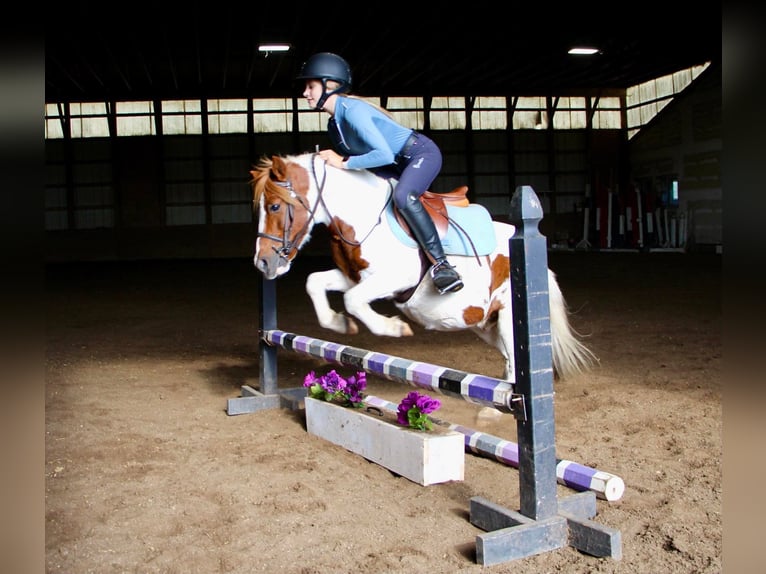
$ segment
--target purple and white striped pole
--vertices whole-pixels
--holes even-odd
[[[558,483],[580,491],[590,490],[594,492],[597,497],[609,501],[615,501],[621,498],[625,489],[624,481],[619,476],[591,468],[569,460],[557,459],[556,472]],[[459,432],[465,435],[465,444],[466,450],[509,465],[518,469],[519,459],[518,444],[462,425],[455,424],[429,417],[436,424]],[[367,395],[364,400],[366,404],[390,411],[397,412],[397,404],[378,397]]]
[[[476,404],[492,407],[502,412],[512,412],[510,407],[513,385],[507,381],[483,375],[465,372],[424,362],[416,361],[360,348],[287,332],[275,329],[261,331],[261,340],[270,345],[276,345],[291,351],[320,359],[326,362],[344,365],[366,371],[392,381],[404,383],[461,399]]]

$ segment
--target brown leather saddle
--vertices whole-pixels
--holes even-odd
[[[419,198],[421,202],[433,220],[440,237],[444,237],[448,229],[449,221],[449,217],[446,209],[447,205],[457,207],[466,207],[470,204],[467,196],[468,186],[460,186],[447,193],[438,193],[427,191]],[[409,227],[406,222],[397,209],[394,209],[397,221],[404,230],[411,236],[411,232]]]

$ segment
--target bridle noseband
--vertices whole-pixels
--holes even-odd
[[[305,235],[311,221],[314,217],[316,209],[312,210],[305,204],[303,198],[296,193],[290,179],[283,181],[272,181],[274,184],[287,190],[291,197],[293,198],[310,213],[309,217],[301,230],[295,234],[295,239],[290,239],[294,221],[294,213],[295,207],[293,203],[286,202],[285,218],[282,237],[280,237],[266,233],[258,232],[258,237],[270,239],[280,244],[280,247],[272,246],[273,251],[277,254],[279,258],[288,261],[290,253]]]

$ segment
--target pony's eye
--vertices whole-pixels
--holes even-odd
[[[276,203],[275,204],[271,204],[269,207],[269,211],[274,212],[278,212],[280,209],[280,204]]]

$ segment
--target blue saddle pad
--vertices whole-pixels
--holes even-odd
[[[441,238],[443,247],[446,255],[488,255],[494,251],[496,244],[495,231],[491,216],[487,209],[479,204],[471,204],[464,207],[446,206],[448,216],[456,225],[450,223],[445,236]],[[404,244],[413,247],[418,247],[416,241],[406,233],[397,220],[394,211],[394,203],[390,201],[386,210],[389,223],[396,237]]]

